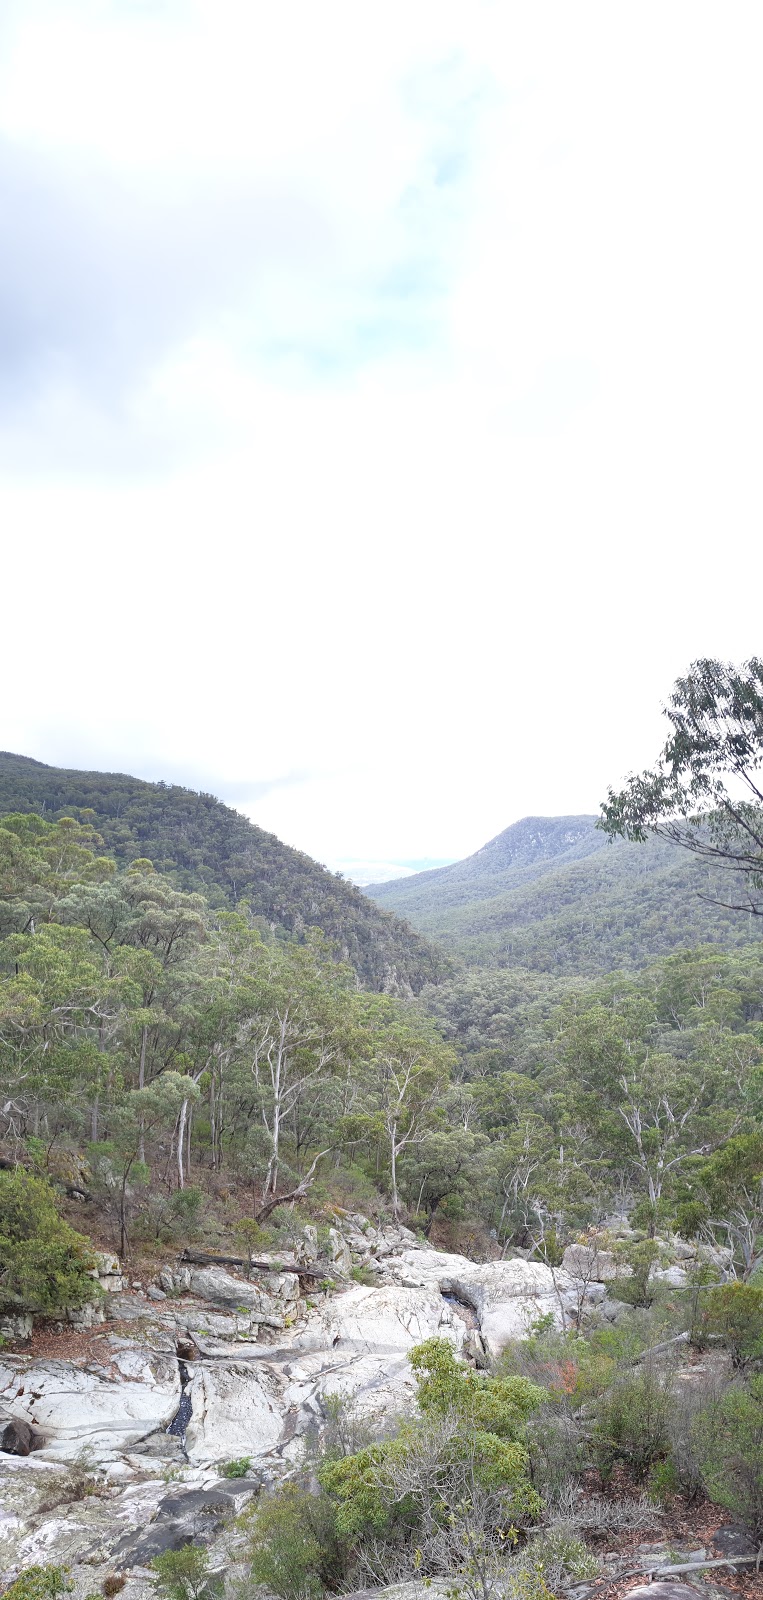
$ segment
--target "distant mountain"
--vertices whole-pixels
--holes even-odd
[[[0,815],[15,811],[36,811],[51,817],[87,813],[105,839],[108,850],[122,865],[145,856],[186,890],[202,892],[213,905],[235,905],[242,901],[275,928],[297,935],[309,926],[317,926],[334,941],[366,987],[395,992],[418,992],[425,983],[438,981],[450,963],[406,923],[376,907],[358,888],[253,824],[212,796],[175,785],[147,782],[130,776],[55,768],[23,756],[0,751]]]
[[[714,871],[668,842],[652,838],[646,845],[610,843],[596,827],[595,816],[529,817],[512,825],[467,859],[440,869],[369,887],[366,892],[377,904],[409,919],[416,928],[471,965],[520,966],[567,975],[590,974],[619,967],[639,967],[679,947],[716,942],[728,948],[762,936],[761,921],[712,903],[714,897],[734,900],[734,886],[725,872]]]

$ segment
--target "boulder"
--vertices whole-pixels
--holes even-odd
[[[603,1283],[632,1276],[632,1267],[618,1260],[614,1253],[591,1245],[574,1244],[567,1247],[564,1253],[562,1264],[563,1270],[576,1280],[592,1281]]]
[[[339,1231],[335,1228],[331,1227],[328,1234],[327,1255],[332,1266],[344,1276],[349,1276],[352,1264],[350,1246]]]
[[[0,1450],[8,1454],[19,1456],[27,1456],[35,1449],[38,1442],[36,1434],[30,1425],[21,1418],[17,1417],[0,1426]]]
[[[107,1458],[130,1449],[152,1432],[165,1427],[173,1416],[180,1398],[180,1382],[176,1358],[150,1355],[144,1348],[133,1352],[119,1352],[115,1359],[128,1362],[128,1370],[116,1378],[84,1369],[69,1362],[51,1359],[32,1363],[19,1370],[0,1362],[0,1396],[12,1419],[19,1419],[43,1435],[42,1451],[46,1455],[71,1459],[85,1446],[90,1446],[97,1458]]]
[[[194,1377],[190,1391],[192,1409],[186,1432],[186,1451],[191,1462],[218,1461],[246,1455],[259,1456],[273,1451],[281,1438],[284,1425],[284,1414],[280,1399],[280,1386],[276,1376],[263,1362],[232,1362],[200,1368]]]
[[[719,1528],[712,1538],[713,1549],[719,1555],[734,1557],[758,1554],[758,1543],[743,1526],[736,1524],[729,1524]]]
[[[33,1327],[33,1313],[20,1312],[15,1314],[0,1317],[0,1338],[11,1343],[24,1342],[30,1339]]]
[[[317,1228],[311,1224],[307,1224],[303,1228],[300,1235],[295,1244],[295,1257],[298,1263],[310,1265],[318,1258],[318,1243]]]
[[[681,1289],[686,1287],[688,1283],[688,1274],[685,1268],[678,1264],[678,1262],[663,1268],[653,1264],[649,1271],[649,1280],[653,1282],[660,1282],[671,1288]]]
[[[526,1337],[533,1322],[542,1316],[551,1315],[556,1326],[563,1327],[565,1309],[575,1294],[575,1283],[565,1271],[552,1269],[539,1262],[527,1262],[520,1258],[498,1262],[474,1263],[463,1257],[429,1249],[407,1249],[395,1260],[386,1264],[387,1274],[403,1284],[437,1288],[441,1294],[451,1294],[474,1309],[486,1350],[496,1357],[509,1341]]]
[[[257,1321],[273,1328],[281,1329],[285,1326],[282,1308],[277,1307],[273,1298],[267,1294],[262,1286],[233,1276],[219,1267],[193,1268],[190,1275],[190,1290],[200,1298],[231,1310],[242,1309],[251,1313]]]

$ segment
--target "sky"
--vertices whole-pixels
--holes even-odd
[[[0,535],[3,551],[0,746],[55,764],[125,772],[208,790],[331,867],[365,881],[468,854],[522,815],[596,811],[609,785],[652,761],[665,735],[660,711],[675,678],[699,655],[741,660],[760,651],[763,298],[761,11],[759,0],[645,0],[633,7],[602,0],[320,0],[4,0],[0,9]]]

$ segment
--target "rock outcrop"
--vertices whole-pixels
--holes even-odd
[[[323,1248],[327,1279],[339,1282],[339,1292],[326,1293],[320,1276],[300,1277],[299,1267],[320,1261],[316,1229],[306,1228],[289,1259],[275,1256],[244,1276],[218,1266],[166,1265],[153,1284],[128,1286],[115,1257],[97,1262],[106,1322],[92,1330],[87,1356],[78,1361],[37,1358],[21,1349],[0,1356],[0,1426],[6,1446],[0,1453],[0,1482],[7,1511],[0,1518],[0,1571],[11,1573],[38,1560],[65,1561],[82,1567],[82,1594],[97,1586],[99,1567],[139,1572],[156,1553],[202,1537],[218,1539],[233,1493],[242,1500],[281,1475],[301,1453],[305,1436],[323,1428],[331,1395],[351,1396],[358,1410],[378,1418],[411,1411],[416,1391],[408,1356],[413,1346],[432,1336],[444,1338],[462,1355],[482,1364],[548,1314],[561,1327],[579,1304],[579,1286],[570,1274],[521,1259],[481,1263],[419,1245],[409,1230],[392,1225],[376,1228],[356,1215],[331,1232]],[[85,1449],[96,1492],[57,1513],[48,1488],[80,1462]],[[219,1476],[220,1466],[235,1456],[249,1458],[250,1476],[240,1491]],[[353,1263],[366,1266],[372,1285],[347,1283]],[[161,1480],[168,1468],[180,1483],[171,1489]]]

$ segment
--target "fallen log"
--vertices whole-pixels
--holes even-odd
[[[642,1352],[633,1359],[633,1365],[646,1361],[653,1356],[660,1354],[677,1345],[690,1343],[691,1338],[690,1331],[687,1330],[672,1338],[661,1342]]]
[[[180,1258],[182,1262],[200,1265],[222,1265],[271,1272],[291,1273],[302,1277],[313,1278],[321,1281],[334,1282],[337,1275],[332,1276],[328,1272],[300,1264],[291,1264],[268,1262],[251,1258],[240,1258],[224,1255],[216,1255],[184,1249]]]
[[[691,1572],[722,1567],[732,1567],[742,1565],[753,1565],[759,1570],[763,1561],[763,1545],[756,1554],[733,1557],[729,1556],[678,1564],[664,1565],[654,1563],[629,1570],[622,1574],[618,1574],[615,1581],[619,1583],[633,1576],[652,1576],[659,1575],[660,1579],[667,1576],[674,1576]]]

